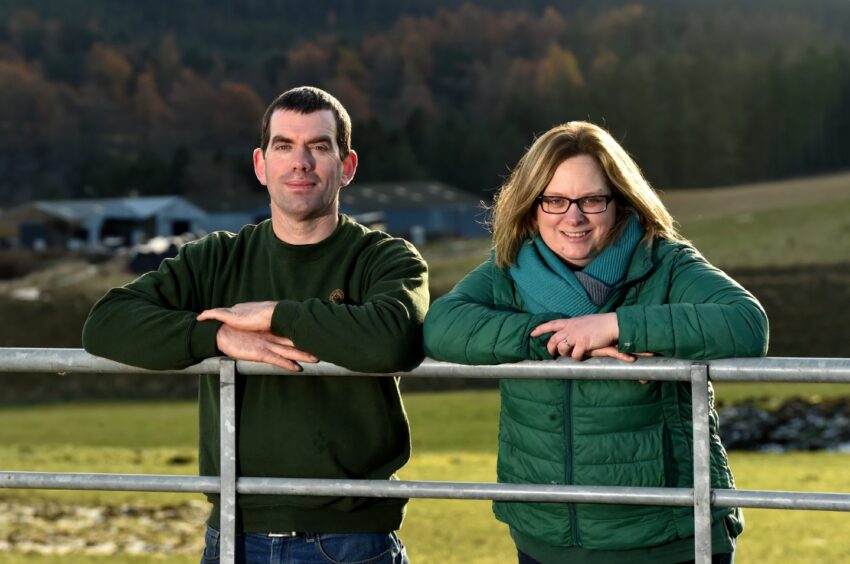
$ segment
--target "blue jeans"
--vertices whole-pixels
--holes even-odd
[[[332,564],[336,563],[355,564],[409,564],[404,546],[394,533],[306,533],[291,537],[277,537],[262,533],[245,533],[236,535],[235,548],[235,560],[237,564]],[[205,564],[219,564],[219,530],[207,526],[205,538],[205,547],[200,563]]]

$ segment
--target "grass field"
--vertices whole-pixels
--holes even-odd
[[[850,173],[839,173],[826,175],[723,187],[696,189],[661,191],[663,201],[674,216],[684,220],[728,217],[744,213],[781,209],[829,203],[850,198]]]
[[[734,267],[799,266],[847,261],[850,256],[850,187],[846,201],[826,202],[797,207],[741,213],[731,217],[696,219],[683,223],[683,232],[705,255],[709,260],[726,268]]]
[[[34,543],[29,553],[13,551],[10,538],[18,548],[48,538],[67,551],[60,561],[80,564],[159,561],[180,563],[197,562],[206,504],[196,495],[123,492],[64,492],[40,490],[0,490],[0,563],[55,561],[57,554],[36,554]],[[196,474],[196,409],[193,403],[135,403],[0,408],[0,459],[4,470],[114,472]],[[493,391],[416,394],[410,394],[406,401],[414,435],[414,457],[401,474],[402,479],[494,482],[498,394]],[[402,533],[414,562],[430,564],[453,562],[499,563],[516,561],[505,527],[492,517],[489,502],[412,500]],[[850,515],[815,512],[746,510],[747,530],[739,545],[738,562],[837,562],[850,560],[850,545],[841,540],[850,537]],[[739,488],[814,491],[850,492],[850,455],[835,453],[792,453],[788,454],[732,453],[731,458]],[[761,392],[743,385],[732,392],[725,383],[719,390],[720,398],[745,397]],[[143,549],[160,551],[133,554]]]

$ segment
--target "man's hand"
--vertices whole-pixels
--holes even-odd
[[[270,331],[272,317],[277,301],[265,301],[263,302],[250,302],[240,303],[228,308],[216,308],[203,311],[198,315],[197,320],[201,321],[213,319],[220,321],[233,328],[248,331]]]
[[[227,356],[240,360],[255,361],[268,363],[293,372],[299,372],[303,369],[298,362],[315,363],[319,361],[316,357],[295,347],[291,339],[274,335],[268,331],[253,331],[239,329],[227,324],[222,324],[218,330],[216,340],[219,350]]]
[[[636,360],[635,355],[621,352],[614,345],[588,351],[587,355],[591,357],[608,357],[627,362],[633,362]],[[641,383],[645,383],[645,381],[641,381]]]

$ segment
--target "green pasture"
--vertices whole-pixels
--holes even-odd
[[[850,187],[848,187],[848,200],[753,212],[744,212],[721,218],[699,219],[683,222],[683,232],[711,262],[725,267],[803,266],[808,264],[845,262],[850,256]]]
[[[196,474],[196,409],[194,403],[131,403],[81,404],[0,408],[0,468],[7,470]],[[401,475],[402,479],[450,481],[494,481],[498,398],[496,391],[410,394],[405,399],[414,435],[414,456]],[[514,552],[504,526],[493,519],[488,502],[444,500],[412,500],[401,534],[415,563],[475,562],[480,563],[514,562]],[[747,530],[740,543],[737,562],[834,562],[850,560],[850,546],[842,540],[850,537],[850,516],[826,512],[746,510]],[[739,488],[814,491],[850,492],[849,453],[800,453],[778,454],[732,452],[731,460]],[[92,507],[103,505],[119,508],[181,507],[202,500],[202,495],[123,492],[69,492],[39,490],[0,490],[0,502],[28,506],[43,504]],[[61,562],[88,564],[112,562],[197,562],[202,530],[202,511],[195,521],[178,530],[174,524],[148,534],[160,539],[179,534],[187,539],[182,548],[163,555],[118,553],[109,555],[86,555],[78,551],[61,555]],[[764,391],[754,384],[722,384],[717,390],[721,400],[758,396]],[[131,528],[118,517],[103,523],[104,530],[77,532],[83,538],[125,534]],[[57,556],[0,551],[0,563],[53,562]],[[27,526],[0,517],[0,543],[11,536],[28,534]],[[46,529],[38,534],[51,535],[59,520],[40,525]],[[842,389],[826,386],[819,395],[842,394]]]

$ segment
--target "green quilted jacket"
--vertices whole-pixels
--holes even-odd
[[[500,482],[517,483],[665,487],[692,487],[691,391],[689,383],[652,381],[646,384],[633,381],[505,380],[501,381],[498,476]],[[755,298],[729,277],[711,265],[692,247],[677,242],[657,241],[653,245],[639,244],[625,277],[599,312],[617,311],[621,352],[651,352],[661,356],[691,359],[763,356],[767,349],[768,325],[765,313]],[[434,302],[427,315],[424,328],[426,354],[434,359],[476,365],[551,359],[545,347],[548,335],[530,339],[529,332],[542,322],[561,317],[558,313],[528,314],[510,275],[494,265],[491,258],[465,277],[451,292]],[[612,505],[497,502],[493,505],[496,517],[518,532],[547,545],[602,550],[622,550],[659,545],[694,535],[691,508]],[[711,482],[714,489],[735,487],[726,456],[717,433],[717,416],[710,396]],[[716,508],[712,518],[726,520],[734,536],[743,529],[742,515],[736,509]]]

